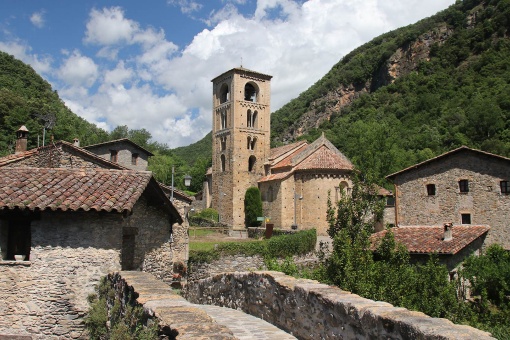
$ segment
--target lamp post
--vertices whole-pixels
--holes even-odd
[[[303,198],[303,196],[297,194],[294,188],[294,193],[293,197],[294,201],[294,222],[291,227],[294,230],[296,230],[298,227],[296,219],[297,203],[298,198],[300,200],[304,199]]]
[[[174,175],[175,171],[174,166],[172,166],[172,170],[171,185],[171,195],[170,199],[173,203],[174,197]],[[186,187],[189,187],[191,185],[191,181],[192,177],[190,175],[186,174],[184,177],[184,183]]]

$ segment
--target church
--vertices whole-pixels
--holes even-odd
[[[345,156],[323,135],[312,143],[302,141],[270,149],[270,109],[271,91],[270,84],[272,76],[238,67],[223,73],[212,80],[213,86],[212,168],[208,172],[203,194],[206,205],[219,211],[220,221],[236,229],[244,227],[244,197],[247,189],[254,186],[259,188],[262,196],[264,216],[277,228],[286,229],[317,229],[318,235],[326,235],[328,226],[326,217],[328,194],[333,202],[339,200],[342,189],[348,192],[352,186],[350,176],[353,166],[349,159]]]

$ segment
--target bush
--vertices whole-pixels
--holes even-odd
[[[262,203],[260,191],[257,187],[251,187],[246,190],[244,204],[245,220],[245,227],[257,227],[261,225],[262,221],[257,221],[257,217],[261,217],[263,213],[262,208]]]
[[[206,208],[197,213],[192,216],[192,218],[200,218],[209,220],[215,222],[217,222],[219,216],[218,211],[212,208]]]
[[[289,256],[305,254],[314,251],[317,237],[315,229],[310,230],[306,230],[287,235],[275,236],[268,240],[245,242],[231,242],[219,243],[214,250],[202,251],[190,251],[189,263],[209,263],[217,259],[222,255],[232,255],[241,254],[249,256],[258,255],[265,257],[280,258],[284,258]]]

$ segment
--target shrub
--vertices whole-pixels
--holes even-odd
[[[212,208],[206,208],[197,213],[198,214],[193,215],[193,218],[197,217],[210,220],[216,222],[218,221],[218,215],[219,217],[218,211]]]
[[[261,217],[263,213],[262,208],[262,203],[260,191],[257,187],[251,187],[246,190],[244,204],[245,218],[245,227],[257,227],[261,225],[261,221],[257,221],[257,217]]]
[[[315,229],[310,229],[287,235],[275,236],[268,240],[245,242],[229,242],[219,243],[214,250],[202,251],[190,251],[189,263],[209,263],[217,259],[222,255],[232,255],[241,254],[249,256],[260,255],[264,257],[279,258],[284,258],[289,256],[305,254],[314,251],[317,237]]]

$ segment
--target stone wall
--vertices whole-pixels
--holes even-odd
[[[510,224],[510,195],[501,193],[500,186],[500,180],[510,180],[510,166],[508,162],[500,159],[469,151],[455,153],[397,176],[394,181],[396,188],[396,215],[397,223],[404,225],[441,225],[445,222],[452,222],[456,225],[461,223],[461,214],[471,214],[471,225],[487,225],[491,228],[484,244],[500,243],[505,249],[510,249]],[[466,178],[469,182],[469,192],[460,194],[458,181]],[[426,184],[435,184],[436,190],[436,195],[427,195]]]
[[[25,167],[45,167],[68,168],[103,168],[106,166],[99,165],[93,161],[87,159],[82,155],[77,155],[68,148],[64,148],[62,144],[58,144],[56,145],[49,145],[39,148],[36,153],[19,161],[7,164],[6,167],[12,168]]]
[[[334,287],[325,285],[312,280],[296,279],[277,272],[239,272],[219,274],[210,278],[190,283],[185,297],[192,303],[211,304],[238,309],[263,319],[301,339],[432,339],[491,339],[490,334],[468,326],[456,325],[445,319],[431,318],[422,313],[394,307],[388,303],[369,300]]]
[[[162,280],[171,281],[173,272],[173,262],[177,260],[186,262],[188,247],[187,225],[173,224],[173,240],[170,239],[170,216],[159,207],[151,206],[143,195],[135,205],[131,215],[91,211],[85,212],[41,212],[40,217],[31,221],[31,247],[28,261],[0,261],[0,330],[0,337],[5,334],[32,335],[34,339],[87,339],[83,325],[83,318],[88,309],[86,298],[94,289],[100,278],[111,272],[120,271],[126,260],[132,256],[130,262],[136,269],[150,272]],[[125,237],[134,235],[134,243],[130,245],[125,243]],[[5,230],[5,214],[0,225],[0,230]]]
[[[265,270],[267,269],[262,256],[258,255],[249,256],[245,255],[223,255],[221,258],[210,263],[194,263],[190,264],[189,272],[187,277],[188,281],[195,281],[211,277],[226,272],[239,272],[261,270]],[[292,259],[295,265],[310,268],[319,263],[319,260],[315,253],[310,253],[303,255],[295,255]],[[283,259],[276,260],[281,263]]]
[[[83,326],[83,317],[88,309],[86,299],[87,295],[93,292],[94,286],[100,278],[109,272],[120,270],[120,260],[122,236],[122,217],[118,214],[102,214],[94,212],[80,213],[42,212],[40,220],[34,220],[31,225],[32,235],[32,245],[28,262],[0,261],[0,316],[0,335],[9,334],[31,334],[34,339],[51,339],[63,338],[68,339],[87,338]]]
[[[148,155],[146,152],[130,143],[120,141],[122,142],[109,143],[92,147],[86,147],[86,151],[87,150],[99,156],[106,160],[110,161],[111,151],[113,150],[117,151],[117,163],[129,169],[141,171],[147,170],[148,162]],[[136,164],[132,164],[132,157],[134,153],[138,155],[137,159]]]

